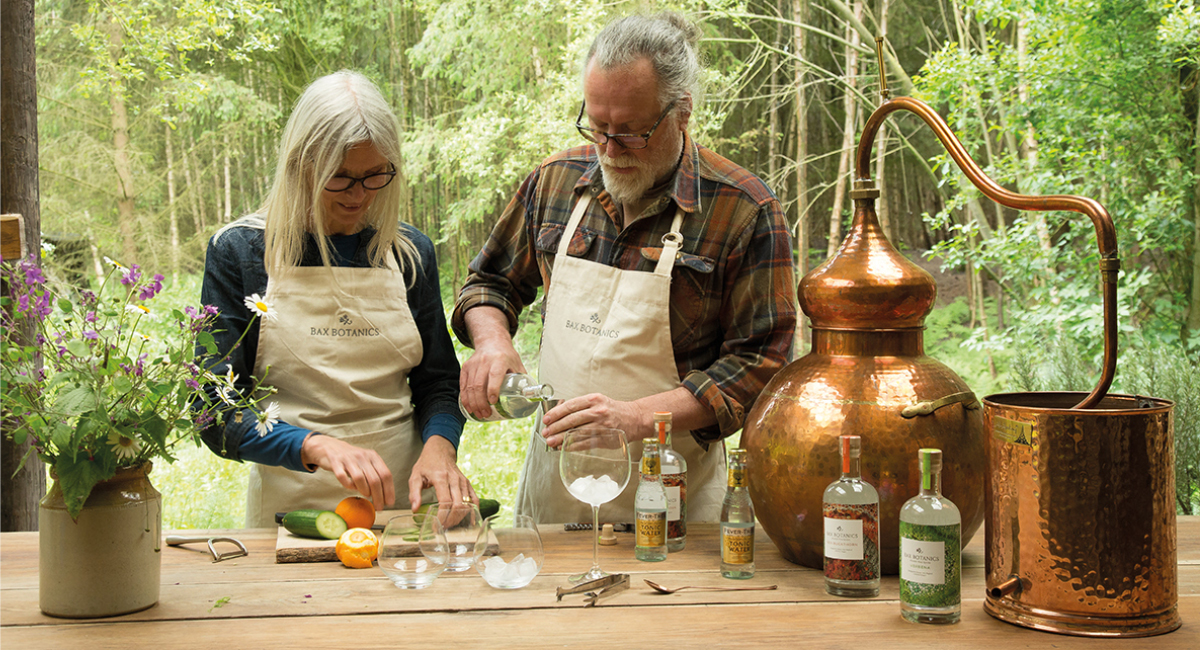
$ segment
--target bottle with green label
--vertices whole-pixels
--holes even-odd
[[[749,494],[746,470],[746,449],[733,449],[729,455],[727,491],[723,503],[720,524],[721,552],[721,573],[723,577],[734,579],[749,579],[755,575],[754,553],[754,541],[755,521],[754,508]]]
[[[641,476],[634,500],[635,528],[635,556],[638,560],[653,562],[664,561],[667,557],[667,497],[661,481],[661,468],[658,441],[646,438],[643,442],[643,452],[641,464]]]
[[[900,547],[900,596],[902,617],[911,622],[941,624],[957,623],[961,615],[961,516],[957,507],[941,494],[942,452],[938,449],[923,448],[917,452],[921,475],[921,492],[907,501],[899,513]]]

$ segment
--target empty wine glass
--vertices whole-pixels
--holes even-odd
[[[442,502],[430,507],[427,514],[434,518],[444,529],[449,551],[449,557],[446,570],[452,572],[467,571],[473,564],[480,544],[486,544],[486,540],[483,536],[484,530],[484,520],[477,505],[469,502],[460,502],[456,503]]]
[[[599,506],[616,498],[625,488],[629,481],[631,470],[631,460],[625,433],[617,429],[593,428],[581,428],[568,431],[563,441],[559,462],[560,476],[565,487],[574,497],[592,506],[593,520],[593,562],[590,571],[568,578],[572,582],[597,579],[608,574],[599,568],[598,557]]]
[[[420,589],[429,586],[446,568],[450,556],[444,530],[434,517],[430,523],[424,514],[394,516],[389,520],[381,536],[378,554],[378,565],[394,584],[401,589]]]
[[[475,569],[491,587],[502,589],[514,589],[526,586],[536,577],[543,565],[544,553],[542,542],[536,523],[530,516],[514,514],[510,516],[498,514],[485,519],[485,534],[486,544],[479,546],[481,554],[475,561]]]

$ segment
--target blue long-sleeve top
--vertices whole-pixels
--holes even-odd
[[[408,305],[421,336],[423,351],[422,362],[408,372],[416,428],[424,442],[434,435],[446,438],[457,448],[465,420],[458,406],[460,368],[446,322],[439,284],[435,250],[430,238],[408,224],[401,224],[406,235],[413,241],[418,252],[419,268],[406,268],[403,274],[407,287]],[[217,359],[229,353],[228,359],[211,367],[214,374],[223,375],[231,368],[238,377],[235,387],[245,395],[250,393],[259,337],[258,321],[247,331],[253,317],[243,300],[252,293],[265,294],[268,278],[264,261],[264,230],[236,223],[211,239],[207,251],[201,296],[203,305],[213,305],[220,311],[210,329],[217,343]],[[280,420],[266,437],[257,435],[255,414],[246,412],[238,423],[231,407],[224,407],[224,424],[212,424],[201,431],[201,438],[212,451],[224,458],[283,467],[298,471],[314,471],[301,462],[301,445],[312,431]],[[375,230],[368,228],[356,234],[330,236],[331,264],[336,266],[369,268],[369,242]],[[315,238],[309,234],[300,266],[320,266],[322,262]],[[202,367],[206,365],[204,350],[198,347],[197,356]],[[220,404],[210,386],[210,401]],[[233,349],[244,330],[245,338]],[[203,403],[198,400],[195,408],[203,408]]]

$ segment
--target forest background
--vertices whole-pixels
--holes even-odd
[[[556,0],[39,0],[35,3],[41,218],[49,268],[73,263],[99,275],[103,256],[168,276],[167,301],[196,304],[207,239],[222,225],[258,207],[273,177],[277,140],[295,99],[312,78],[343,68],[361,70],[382,87],[398,114],[404,133],[402,170],[410,190],[403,217],[436,241],[447,309],[498,213],[540,158],[580,141],[572,125],[580,100],[579,63],[594,34],[615,15],[675,8],[696,19],[704,32],[705,94],[692,121],[694,138],[764,178],[781,199],[794,228],[798,276],[833,255],[848,225],[850,156],[865,118],[880,100],[875,35],[887,36],[883,68],[893,93],[918,97],[934,105],[990,177],[1021,194],[1074,194],[1098,199],[1114,216],[1120,249],[1120,359],[1114,390],[1176,400],[1177,505],[1190,513],[1200,504],[1200,30],[1200,9],[1193,0],[804,0],[580,3]],[[1097,248],[1091,223],[1074,213],[1024,213],[1001,208],[976,192],[920,119],[902,112],[885,122],[872,172],[882,189],[878,215],[893,242],[923,266],[944,269],[962,286],[927,319],[926,350],[956,370],[980,396],[1008,390],[1091,390],[1103,355]],[[241,527],[246,468],[197,447],[155,473],[170,528]],[[510,505],[530,423],[468,424],[459,461],[480,492]],[[535,368],[539,321],[536,309],[525,312],[518,341],[528,367]],[[807,330],[798,334],[796,358],[808,351]]]

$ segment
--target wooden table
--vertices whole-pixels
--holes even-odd
[[[648,647],[831,648],[1087,648],[1194,650],[1200,645],[1200,517],[1179,518],[1179,608],[1185,626],[1170,634],[1151,638],[1108,641],[1043,633],[996,621],[983,611],[984,577],[983,533],[977,534],[964,553],[964,597],[961,623],[950,626],[915,625],[900,619],[897,577],[884,578],[881,596],[868,600],[846,600],[825,594],[821,572],[787,563],[760,530],[756,552],[758,574],[750,581],[725,581],[718,572],[716,525],[690,526],[687,549],[656,565],[634,561],[631,534],[618,534],[619,546],[601,547],[601,567],[631,574],[632,588],[588,609],[579,595],[555,601],[554,588],[566,585],[566,576],[590,567],[591,533],[543,527],[547,558],[542,572],[529,587],[513,591],[492,590],[474,571],[443,575],[429,589],[397,590],[377,568],[353,570],[336,563],[275,564],[276,530],[203,531],[240,538],[251,555],[214,564],[204,544],[163,549],[161,601],[155,606],[135,614],[99,620],[66,620],[43,616],[38,609],[37,533],[0,534],[0,637],[5,648],[123,648],[218,648],[229,650],[276,648],[534,648],[551,647],[644,648]],[[779,585],[777,591],[653,593],[642,581],[645,577],[666,585]]]

